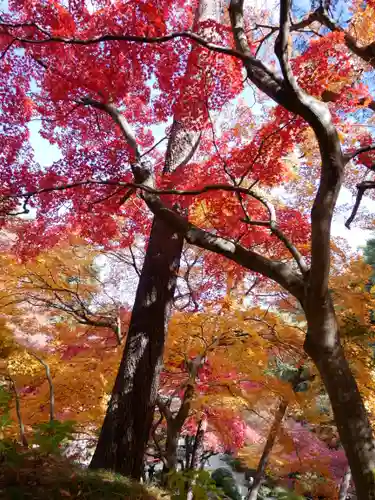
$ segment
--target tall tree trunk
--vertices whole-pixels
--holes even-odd
[[[338,327],[333,307],[330,298],[326,298],[323,305],[315,298],[310,305],[311,309],[307,313],[308,331],[305,343],[305,350],[313,360],[318,369],[329,396],[341,441],[346,453],[359,500],[375,500],[375,445],[372,430],[361,395],[340,343]]]
[[[153,223],[143,267],[137,291],[124,352],[98,442],[90,467],[96,469],[100,468],[109,469],[137,479],[141,476],[143,458],[150,432],[156,400],[170,308],[172,303],[183,245],[183,238],[156,217]],[[200,138],[200,132],[193,127],[188,130],[181,123],[182,116],[175,116],[166,154],[164,173],[172,171],[188,163],[196,151]],[[199,0],[194,23],[210,19],[217,19],[221,14],[220,5],[222,0]],[[182,102],[186,101],[191,106],[189,99],[182,93]],[[182,113],[189,113],[189,108],[182,108]],[[188,61],[187,74],[191,71]],[[197,96],[201,101],[204,96]]]
[[[254,478],[254,481],[247,495],[246,500],[256,500],[258,496],[259,491],[261,484],[269,458],[271,452],[273,448],[274,444],[279,432],[280,427],[288,406],[288,400],[283,399],[279,405],[276,412],[273,424],[268,435],[268,437],[259,462],[257,468]]]
[[[151,427],[159,382],[159,376],[162,365],[167,322],[174,293],[182,248],[184,240],[158,219],[154,219],[143,267],[137,291],[124,352],[98,442],[90,467],[95,469],[100,468],[109,469],[139,479],[141,474],[143,459]]]

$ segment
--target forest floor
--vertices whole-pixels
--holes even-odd
[[[31,456],[20,457],[18,462],[6,460],[0,463],[0,500],[65,500],[69,499],[92,500],[120,499],[137,500],[169,500],[169,496],[155,487],[148,487],[129,480],[121,476],[102,471],[89,471],[75,467],[65,460],[49,457]]]

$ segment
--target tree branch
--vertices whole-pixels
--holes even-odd
[[[358,189],[355,203],[354,205],[350,216],[345,223],[345,225],[349,230],[351,224],[355,218],[359,208],[363,196],[366,190],[371,189],[375,189],[375,181],[365,181],[357,185],[357,189]]]
[[[209,42],[197,34],[189,30],[171,33],[160,37],[152,37],[132,35],[123,35],[111,34],[103,35],[87,39],[71,38],[61,37],[52,35],[46,30],[42,28],[35,23],[16,23],[0,22],[0,26],[5,30],[3,33],[13,37],[14,40],[27,44],[32,44],[37,45],[53,43],[61,43],[69,45],[74,45],[87,46],[97,44],[104,42],[113,42],[120,41],[150,44],[158,44],[165,43],[177,38],[186,38],[204,47],[209,50],[238,58],[243,60],[252,59],[251,55],[246,55],[236,50],[229,47],[225,47]],[[36,39],[25,38],[13,35],[6,30],[13,29],[21,29],[27,27],[33,27],[48,38]]]
[[[280,27],[278,36],[275,43],[275,54],[277,55],[284,78],[285,85],[296,94],[300,94],[300,89],[299,89],[291,68],[288,55],[289,48],[290,26],[290,18],[291,0],[280,0]]]
[[[350,153],[344,154],[344,162],[347,163],[351,160],[355,158],[357,156],[363,153],[369,152],[375,150],[375,145],[369,145],[360,148],[355,151]]]
[[[110,115],[113,120],[120,128],[124,137],[126,142],[132,151],[135,157],[136,161],[139,161],[141,157],[136,140],[132,130],[124,116],[116,107],[109,103],[103,103],[93,99],[89,97],[83,97],[78,103],[86,106],[90,106],[94,108],[105,112]]]
[[[346,45],[352,52],[370,65],[375,68],[375,41],[366,46],[360,46],[357,42],[353,36],[336,24],[334,20],[330,16],[326,9],[322,6],[317,9],[315,14],[317,19],[325,26],[332,31],[338,31],[344,33],[344,40]]]
[[[278,227],[277,223],[276,212],[273,204],[263,197],[251,191],[249,194],[263,204],[266,208],[269,214],[269,221],[253,221],[249,219],[242,219],[247,223],[269,227],[271,231],[285,246],[291,254],[295,260],[302,274],[305,275],[308,273],[308,268],[303,257],[296,247],[293,244],[284,234]]]
[[[163,415],[166,420],[167,424],[172,420],[173,420],[173,416],[167,404],[163,402],[160,396],[160,394],[157,398],[156,403],[162,415]]]

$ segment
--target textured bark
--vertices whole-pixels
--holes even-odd
[[[351,472],[349,467],[345,472],[342,482],[340,486],[338,500],[346,500],[347,498],[351,480]]]
[[[159,383],[159,377],[162,364],[167,325],[176,284],[176,279],[180,262],[184,238],[169,225],[155,216],[144,263],[133,308],[125,349],[97,446],[90,467],[110,469],[137,479],[141,477],[143,458],[151,428]],[[174,120],[166,152],[164,173],[170,172],[188,163],[194,155],[200,141],[200,133],[195,130],[188,130],[180,123],[178,115]],[[221,15],[217,6],[218,0],[200,0],[197,9],[195,22],[200,22]],[[128,144],[130,139],[135,143],[130,145],[137,152],[137,144],[127,123],[117,111],[112,110],[106,106],[105,110],[124,131]],[[174,432],[169,436],[168,444],[170,459],[169,468],[175,468],[177,458],[177,444],[179,432],[177,424],[169,430]]]
[[[189,373],[189,377],[181,404],[180,408],[175,416],[172,415],[168,408],[163,405],[158,403],[160,410],[163,414],[166,420],[167,426],[166,455],[166,466],[164,469],[165,472],[176,468],[177,464],[177,455],[178,441],[184,424],[189,415],[192,403],[195,393],[195,384],[198,371],[204,358],[204,355],[199,355],[190,361],[188,367]],[[187,462],[185,467],[189,468],[189,463]]]
[[[182,249],[183,239],[161,221],[155,218],[152,228],[145,259],[136,295],[125,349],[97,446],[90,467],[109,469],[139,479],[141,475],[144,452],[147,443],[152,422],[162,364],[167,322],[175,288],[176,278]]]
[[[318,369],[329,396],[341,441],[347,456],[356,490],[358,500],[375,500],[375,445],[372,430],[362,398],[355,380],[340,344],[338,327],[331,301],[328,297],[323,301],[316,298],[311,301],[310,307],[313,309],[307,312],[308,331],[305,343],[305,350],[313,360]],[[328,338],[328,342],[323,341]]]
[[[279,432],[280,427],[288,406],[288,400],[283,400],[279,405],[271,428],[264,448],[254,477],[254,481],[247,495],[246,500],[257,500],[258,495],[261,484],[270,455]]]
[[[305,119],[314,131],[319,147],[321,159],[321,169],[319,183],[311,214],[311,266],[309,272],[303,274],[304,292],[302,299],[294,293],[305,309],[308,326],[305,349],[317,366],[329,396],[341,440],[346,452],[359,500],[368,500],[375,499],[375,450],[372,429],[360,393],[341,346],[336,318],[329,294],[331,227],[333,214],[343,179],[345,162],[337,132],[328,108],[325,104],[306,94],[298,85],[293,73],[289,58],[291,0],[280,0],[280,26],[275,45],[275,53],[278,58],[283,78],[282,79],[260,61],[252,56],[247,39],[243,13],[244,0],[230,0],[230,13],[232,29],[237,49],[247,58],[243,60],[248,77],[260,90],[289,111]],[[361,52],[360,57],[366,59]]]

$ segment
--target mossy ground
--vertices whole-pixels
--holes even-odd
[[[4,460],[0,465],[0,500],[17,500],[30,499],[37,500],[65,500],[69,499],[92,500],[120,499],[139,500],[169,500],[169,496],[156,488],[146,486],[132,481],[119,475],[112,474],[104,471],[89,471],[81,469],[60,458],[43,457],[34,455],[27,455],[19,458],[17,462]]]

